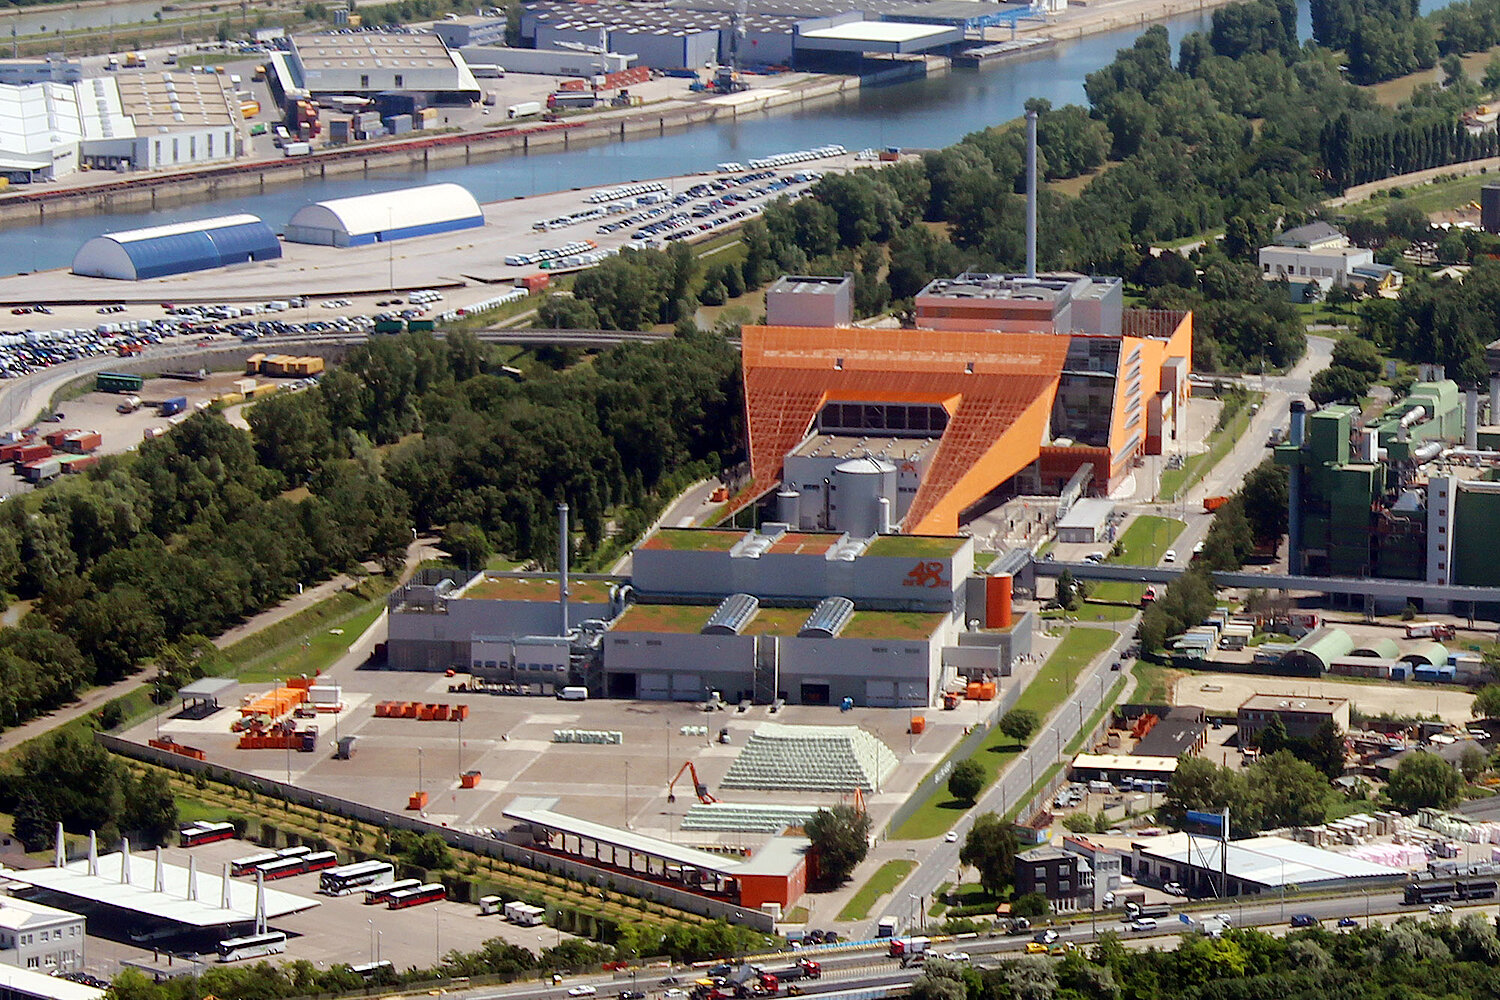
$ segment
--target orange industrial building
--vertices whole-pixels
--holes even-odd
[[[777,491],[776,518],[797,528],[846,530],[861,536],[898,529],[910,534],[954,534],[971,509],[996,496],[1058,493],[1085,468],[1084,495],[1106,495],[1145,455],[1162,454],[1177,437],[1178,415],[1190,392],[1192,313],[1125,308],[1121,280],[1061,273],[1031,277],[966,274],[933,282],[915,297],[915,329],[855,329],[846,313],[829,326],[830,304],[846,302],[845,278],[799,279],[793,292],[769,291],[766,315],[778,325],[743,328],[743,360],[752,485],[735,500],[739,507]]]

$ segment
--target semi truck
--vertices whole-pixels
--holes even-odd
[[[910,936],[892,939],[889,948],[889,956],[899,958],[924,953],[929,949],[930,939],[924,936]]]
[[[761,971],[761,975],[763,982],[768,978],[783,984],[803,979],[821,979],[821,963],[804,959],[797,962],[793,965]],[[772,986],[769,991],[774,992],[776,987]]]
[[[161,403],[159,409],[159,415],[163,417],[167,417],[182,413],[187,409],[187,400],[185,396],[179,396],[170,398]]]
[[[507,119],[518,119],[541,114],[543,109],[541,102],[530,101],[513,104],[507,108]]]
[[[1170,904],[1164,903],[1157,903],[1149,904],[1132,901],[1127,901],[1125,905],[1127,914],[1130,919],[1157,918],[1168,916],[1171,912]]]

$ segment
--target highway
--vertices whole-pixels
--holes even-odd
[[[1405,914],[1428,918],[1426,907],[1403,907],[1400,893],[1383,887],[1332,896],[1284,900],[1273,894],[1221,901],[1201,900],[1190,902],[1190,914],[1198,918],[1218,913],[1227,915],[1234,927],[1258,927],[1273,933],[1285,933],[1293,915],[1310,914],[1331,931],[1341,917],[1353,918],[1361,926],[1385,923]],[[825,953],[815,950],[754,957],[748,960],[767,967],[786,965],[800,957],[811,957],[823,965],[823,977],[799,983],[805,994],[829,1000],[856,999],[875,989],[905,987],[920,974],[920,967],[901,969],[897,960],[889,958],[885,942],[837,947]],[[668,971],[657,967],[640,969],[637,977],[594,975],[571,978],[556,986],[535,983],[479,988],[461,993],[465,1000],[569,1000],[568,990],[581,985],[593,986],[602,1000],[611,1000],[624,990],[639,989],[651,1000],[661,1000],[667,987],[661,981]],[[1118,933],[1128,947],[1170,949],[1189,928],[1176,913],[1160,919],[1154,933],[1131,932],[1117,910],[1098,914],[1097,919],[1057,925],[1058,941],[1086,948],[1108,932]],[[982,969],[1021,955],[1037,929],[1017,936],[963,936],[935,941],[929,954],[967,953],[972,964]],[[1468,914],[1495,915],[1496,903],[1483,906],[1455,907],[1451,919],[1457,920]],[[670,973],[687,985],[703,969],[677,968]]]

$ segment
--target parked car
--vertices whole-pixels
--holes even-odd
[[[1184,888],[1179,882],[1173,881],[1163,884],[1163,891],[1168,894],[1174,896],[1185,896],[1186,892]]]
[[[1295,914],[1290,921],[1290,926],[1294,928],[1301,928],[1317,926],[1320,922],[1312,914]]]
[[[1142,917],[1133,921],[1128,925],[1128,929],[1133,932],[1139,932],[1155,930],[1157,927],[1157,919],[1150,917]]]
[[[1435,903],[1429,906],[1428,913],[1434,915],[1439,915],[1450,914],[1454,911],[1451,905],[1440,903]]]
[[[1343,916],[1337,922],[1337,928],[1351,928],[1358,927],[1358,920],[1351,916]]]
[[[585,997],[597,995],[597,988],[589,984],[582,984],[568,989],[567,994],[571,997]]]

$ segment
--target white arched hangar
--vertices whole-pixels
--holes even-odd
[[[483,226],[484,218],[481,208],[471,193],[460,185],[445,183],[333,200],[307,205],[295,213],[286,226],[285,239],[291,242],[338,247],[359,246]]]
[[[254,215],[235,215],[106,234],[90,239],[77,251],[72,267],[73,274],[127,280],[140,280],[222,267],[233,264],[281,258],[281,246],[275,234],[266,223]]]

